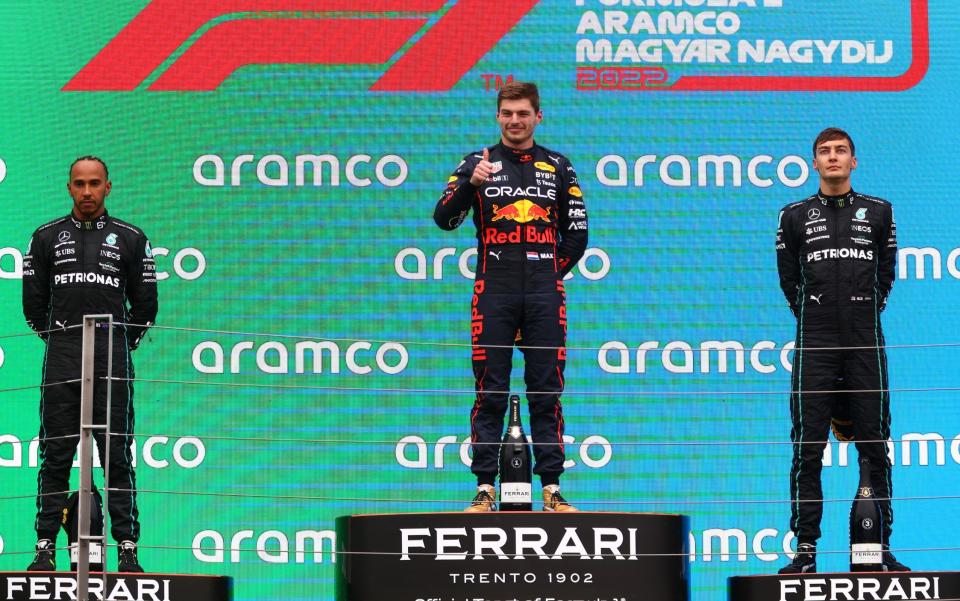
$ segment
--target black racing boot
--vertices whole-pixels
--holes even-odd
[[[56,552],[54,542],[50,539],[39,539],[36,544],[36,554],[32,563],[27,567],[27,571],[56,571]]]
[[[787,565],[778,571],[779,574],[816,573],[816,546],[812,544],[802,543],[797,545],[797,551],[792,561]]]
[[[890,572],[908,572],[912,570],[900,562],[896,558],[889,550],[889,545],[883,545],[882,561],[883,571]]]
[[[118,547],[118,572],[135,573],[143,573],[144,571],[139,563],[137,553],[137,543],[127,540],[121,542]]]

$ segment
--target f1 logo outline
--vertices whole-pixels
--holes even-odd
[[[252,64],[385,64],[430,21],[422,13],[435,13],[447,5],[447,0],[200,0],[153,0],[64,86],[62,91],[131,91],[136,89],[197,31],[211,20],[238,13],[302,12],[333,13],[339,12],[362,13],[364,17],[268,18],[226,20],[211,27],[147,88],[152,91],[213,91],[240,67]],[[491,3],[487,0],[459,0],[410,46],[371,87],[371,91],[396,92],[448,91],[540,1],[518,0]],[[399,13],[411,16],[385,16],[385,13]]]

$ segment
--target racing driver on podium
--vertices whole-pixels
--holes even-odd
[[[472,208],[478,241],[478,255],[471,314],[472,356],[476,395],[470,418],[473,449],[472,471],[477,476],[478,490],[467,512],[495,511],[495,481],[498,471],[498,447],[508,402],[514,342],[524,354],[526,384],[534,446],[535,468],[543,488],[544,511],[577,511],[560,494],[559,482],[564,462],[564,422],[560,398],[564,385],[563,374],[566,356],[566,311],[563,278],[583,255],[587,242],[587,215],[576,172],[566,156],[536,144],[532,136],[542,117],[536,84],[513,81],[502,87],[498,93],[496,118],[502,134],[499,144],[467,154],[453,173],[435,209],[434,220],[441,229],[452,230],[461,225]]]
[[[893,207],[888,201],[852,190],[851,173],[857,166],[854,143],[848,132],[830,127],[819,134],[813,144],[813,167],[820,175],[820,188],[813,196],[786,206],[780,211],[776,248],[780,285],[798,324],[790,400],[793,452],[790,481],[792,515],[790,526],[797,539],[797,551],[791,563],[779,570],[781,574],[816,572],[816,549],[823,510],[821,478],[822,459],[837,395],[842,395],[850,417],[859,455],[870,460],[871,478],[881,509],[882,565],[884,571],[909,571],[888,549],[893,522],[891,466],[885,442],[890,436],[890,402],[884,337],[880,319],[894,283],[897,246]],[[834,393],[838,379],[842,379],[843,389]]]

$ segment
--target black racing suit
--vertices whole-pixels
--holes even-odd
[[[461,225],[472,207],[478,242],[478,259],[471,313],[472,354],[476,399],[471,413],[472,469],[480,483],[493,484],[498,470],[498,447],[508,400],[513,346],[519,331],[525,362],[525,377],[534,445],[535,470],[544,485],[557,483],[564,466],[564,424],[560,399],[566,355],[566,314],[563,278],[583,255],[587,242],[587,214],[576,174],[567,157],[538,145],[519,152],[499,144],[490,148],[490,160],[497,170],[479,188],[470,183],[470,178],[482,155],[482,150],[467,155],[449,179],[447,188],[435,207],[434,218],[438,226],[449,231]]]
[[[135,325],[114,327],[112,371],[113,378],[134,378],[130,355],[156,317],[158,306],[155,266],[149,242],[142,230],[106,214],[92,221],[80,221],[69,215],[39,227],[31,238],[23,263],[23,309],[28,325],[46,341],[40,405],[40,466],[38,482],[36,529],[38,537],[56,540],[80,427],[80,382],[62,383],[81,378],[81,327],[84,314],[112,314],[114,321]],[[126,489],[107,494],[113,539],[137,541],[140,534],[131,447],[134,425],[132,381],[111,381],[109,489]],[[98,328],[95,344],[94,424],[106,424],[108,330]],[[102,429],[94,432],[103,466],[106,446]]]
[[[871,480],[880,502],[884,519],[883,542],[888,542],[893,521],[891,468],[884,443],[890,435],[890,420],[887,363],[880,317],[894,282],[896,254],[896,228],[891,203],[852,191],[836,198],[820,193],[781,210],[776,246],[781,287],[798,322],[793,365],[791,403],[793,455],[790,483],[792,506],[791,528],[800,543],[815,543],[820,536],[822,508],[821,468],[834,399],[832,392],[839,377],[845,382],[843,395],[852,419],[858,453],[871,461]]]

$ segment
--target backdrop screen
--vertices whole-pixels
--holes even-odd
[[[812,139],[826,126],[842,126],[857,142],[854,188],[894,203],[900,244],[894,291],[884,317],[892,393],[896,549],[951,548],[960,525],[955,494],[960,458],[960,410],[956,401],[960,280],[960,215],[954,203],[956,141],[960,23],[953,0],[528,0],[499,3],[464,0],[77,1],[0,3],[0,111],[0,196],[8,210],[0,225],[0,386],[5,410],[0,413],[0,570],[17,570],[29,563],[36,487],[39,383],[45,345],[25,325],[21,311],[22,258],[33,229],[70,211],[66,169],[76,156],[96,153],[111,166],[110,213],[144,228],[156,252],[160,295],[158,325],[136,351],[136,460],[143,528],[141,560],[152,571],[232,574],[237,599],[333,599],[335,517],[343,514],[460,510],[474,493],[467,446],[472,390],[469,307],[476,239],[470,223],[452,233],[438,230],[430,215],[448,177],[464,155],[497,142],[495,91],[510,78],[539,83],[544,116],[536,141],[568,156],[577,169],[590,219],[589,249],[567,283],[569,334],[564,406],[568,443],[564,491],[583,510],[678,512],[691,516],[692,599],[720,601],[729,576],[774,572],[789,546],[789,385],[795,323],[778,286],[774,244],[779,209],[816,191],[818,179],[810,164]],[[847,512],[857,481],[855,448],[831,443],[823,468],[825,506],[822,571],[846,568]],[[955,551],[919,551],[900,556],[913,568],[950,568],[960,557]],[[512,388],[523,392],[522,357],[516,353]]]

